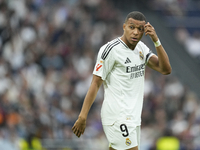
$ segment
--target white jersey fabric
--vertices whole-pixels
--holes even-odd
[[[93,74],[101,77],[103,81],[104,89],[104,99],[101,110],[101,117],[103,125],[112,125],[115,121],[119,120],[122,122],[131,123],[134,127],[141,125],[141,115],[143,103],[144,85],[145,71],[145,67],[150,57],[154,55],[150,50],[144,43],[140,41],[137,45],[134,50],[131,50],[120,38],[116,38],[101,47],[97,57],[97,61],[94,69]]]

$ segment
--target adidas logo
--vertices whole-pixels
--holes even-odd
[[[125,64],[130,63],[131,63],[130,58],[129,60],[128,56],[125,62]]]

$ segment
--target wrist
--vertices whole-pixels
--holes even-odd
[[[154,43],[155,47],[159,47],[161,44],[160,40],[159,39],[155,42]]]
[[[86,117],[79,115],[79,117],[78,118],[82,120],[86,121],[87,117]]]

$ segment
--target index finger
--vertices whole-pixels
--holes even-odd
[[[151,25],[148,21],[144,26],[146,28],[147,27],[151,27]]]

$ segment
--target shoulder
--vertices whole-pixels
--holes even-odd
[[[116,52],[114,51],[118,49],[117,48],[120,44],[120,40],[119,42],[118,38],[115,39],[107,43],[100,48],[101,57],[104,61],[110,54],[111,56],[111,53]]]
[[[144,42],[140,41],[139,41],[137,45],[140,50],[147,54],[152,52],[151,51],[149,48]]]
[[[145,43],[141,41],[139,41],[137,45],[141,48],[148,48],[149,49]]]

